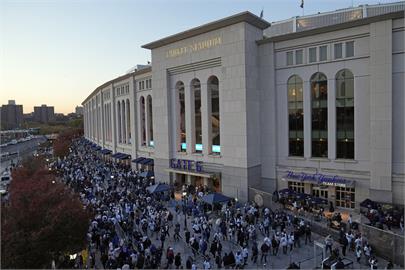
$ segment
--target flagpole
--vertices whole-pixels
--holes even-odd
[[[301,0],[301,5],[300,6],[302,9],[302,15],[303,17],[305,13],[304,12],[304,0]]]

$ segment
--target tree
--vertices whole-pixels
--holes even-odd
[[[2,268],[49,268],[52,260],[63,254],[73,254],[85,248],[86,234],[89,226],[90,216],[89,210],[84,209],[79,197],[58,180],[54,174],[46,169],[43,160],[36,158],[31,158],[31,160],[24,162],[22,167],[15,170],[12,174],[12,180],[9,189],[9,200],[2,205],[1,235],[2,239],[1,243],[2,251],[1,257],[2,263]]]
[[[54,155],[60,158],[62,158],[66,156],[69,152],[69,148],[73,139],[83,135],[83,129],[69,129],[59,134],[58,138],[53,142]]]

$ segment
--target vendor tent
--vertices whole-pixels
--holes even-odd
[[[168,184],[163,183],[160,183],[153,185],[146,188],[146,190],[150,193],[156,193],[168,191],[172,189]]]
[[[294,195],[297,193],[293,190],[288,188],[280,190],[278,192],[280,196],[287,196]]]
[[[213,205],[211,204],[218,203],[227,202],[231,200],[232,198],[226,196],[220,193],[212,193],[207,195],[206,195],[202,197],[202,200],[207,203]]]
[[[324,205],[328,204],[328,200],[323,198],[317,197],[313,197],[310,200],[309,199],[310,203],[318,205],[321,204],[326,204]]]
[[[375,209],[378,207],[378,203],[373,201],[369,199],[365,199],[364,201],[360,203],[360,206],[363,207]]]
[[[139,175],[140,177],[147,178],[154,176],[154,172],[150,171],[143,171],[145,172],[141,172]]]

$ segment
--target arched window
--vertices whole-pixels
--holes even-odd
[[[146,135],[145,118],[145,98],[142,96],[140,99],[140,117],[141,129],[140,127],[141,133],[141,145],[145,146],[146,144]]]
[[[148,95],[147,100],[148,111],[147,109],[148,116],[148,120],[149,134],[149,145],[150,147],[154,147],[153,130],[153,122],[152,105],[152,99],[151,95]]]
[[[313,75],[310,80],[311,84],[311,99],[312,139],[312,157],[328,157],[328,128],[327,117],[328,113],[327,102],[327,77],[322,73],[318,72]]]
[[[131,118],[130,111],[130,102],[128,98],[126,101],[126,112],[127,118],[126,116],[127,120],[126,122],[127,130],[127,143],[130,144],[131,142],[131,127],[130,122]]]
[[[126,110],[125,101],[123,101],[125,100],[121,101],[122,111],[122,136],[123,140],[122,138],[123,143],[127,143],[127,139],[126,134],[127,136],[126,129]]]
[[[298,75],[294,75],[289,78],[287,83],[288,97],[288,104],[289,126],[289,156],[304,156],[304,123],[303,100],[303,81]]]
[[[191,90],[193,94],[194,100],[194,124],[195,142],[195,146],[194,151],[197,153],[201,153],[203,148],[202,141],[202,130],[201,99],[201,84],[199,80],[194,78],[191,82]]]
[[[176,115],[177,121],[177,133],[176,131],[177,137],[178,151],[185,152],[187,148],[186,141],[186,126],[185,105],[185,94],[184,83],[180,81],[176,83],[176,105],[177,111]]]
[[[117,103],[117,109],[118,127],[117,132],[118,130],[118,142],[120,143],[122,142],[121,131],[121,104],[119,100]]]
[[[212,154],[221,154],[220,130],[220,111],[219,88],[219,79],[215,76],[211,76],[208,80],[207,84],[208,86],[208,94],[211,98],[211,136],[210,134],[212,148],[211,149]]]
[[[336,74],[336,139],[337,137],[336,146],[336,158],[341,159],[354,159],[354,80],[353,73],[347,69],[343,69]]]

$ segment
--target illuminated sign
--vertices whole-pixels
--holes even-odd
[[[286,178],[296,180],[303,182],[308,182],[320,185],[338,186],[343,187],[349,186],[353,185],[353,181],[337,176],[330,176],[317,173],[313,174],[308,174],[303,172],[299,173],[296,173],[291,171],[287,171]]]
[[[170,162],[170,168],[176,169],[180,169],[188,171],[191,171],[202,172],[202,163],[201,161],[197,161],[181,159],[171,159]]]
[[[198,51],[211,48],[219,45],[223,43],[221,37],[215,37],[210,39],[209,39],[198,42],[193,43],[182,47],[171,49],[166,52],[166,58],[170,58],[180,56],[189,53],[197,52]]]

